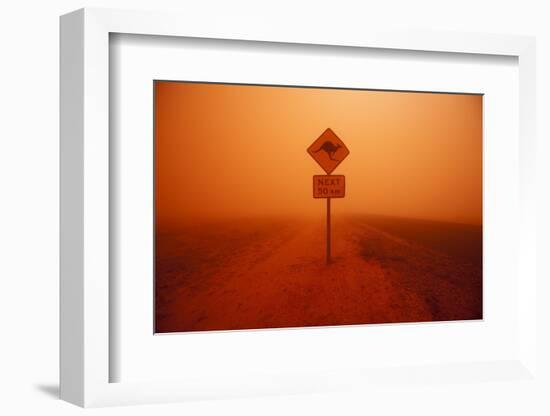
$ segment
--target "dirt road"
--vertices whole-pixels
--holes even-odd
[[[160,232],[157,240],[156,289],[156,332],[171,332],[376,323],[476,319],[482,318],[481,228],[472,234],[472,227],[418,222],[407,220],[398,226],[400,220],[369,217],[334,218],[333,225],[333,263],[325,265],[325,230],[323,221],[229,221],[184,228],[170,234]]]

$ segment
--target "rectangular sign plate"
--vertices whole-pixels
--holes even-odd
[[[313,198],[343,198],[345,195],[345,175],[313,175]]]

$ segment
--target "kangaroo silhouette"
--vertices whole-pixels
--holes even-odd
[[[312,152],[316,153],[322,150],[326,152],[328,155],[330,160],[336,161],[340,161],[338,159],[334,159],[333,157],[335,153],[338,149],[342,147],[340,144],[335,144],[330,141],[326,140],[318,149]]]

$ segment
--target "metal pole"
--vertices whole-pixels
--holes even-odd
[[[327,265],[330,264],[331,260],[331,198],[327,198],[327,227],[326,225],[327,231],[326,252],[326,261]]]

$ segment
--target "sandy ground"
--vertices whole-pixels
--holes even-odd
[[[325,264],[325,230],[323,221],[250,220],[230,221],[184,227],[176,232],[159,234],[157,240],[156,284],[156,332],[173,332],[353,324],[476,319],[482,317],[481,227],[379,217],[348,217],[333,219],[333,263]]]

